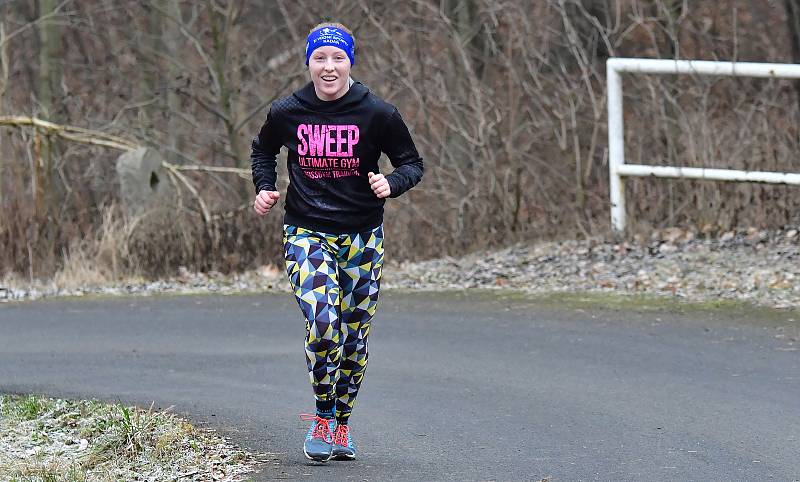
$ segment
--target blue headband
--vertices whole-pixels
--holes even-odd
[[[354,40],[352,36],[341,29],[334,27],[323,27],[313,31],[308,35],[305,56],[306,54],[306,65],[308,65],[310,57],[314,50],[323,46],[332,46],[342,49],[347,55],[350,61],[351,65],[354,65]]]

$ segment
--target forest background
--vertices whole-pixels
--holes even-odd
[[[426,163],[424,182],[403,197],[387,201],[387,251],[397,260],[417,260],[504,246],[515,242],[611,235],[608,190],[605,60],[612,56],[800,63],[800,0],[464,0],[354,1],[157,0],[0,0],[0,116],[31,116],[60,125],[85,128],[156,149],[171,165],[249,169],[249,149],[271,102],[309,81],[302,52],[307,31],[321,20],[341,21],[355,31],[357,60],[352,76],[400,109]],[[253,186],[248,177],[225,171],[183,170],[158,182],[170,183],[178,204],[133,215],[123,205],[114,163],[121,150],[68,140],[57,129],[0,122],[0,275],[15,273],[29,278],[49,277],[73,265],[90,266],[106,278],[167,276],[179,269],[231,272],[282,262],[281,214],[258,218],[252,211]],[[789,80],[625,75],[626,155],[630,163],[799,172],[800,83]],[[736,227],[773,228],[800,224],[800,191],[793,187],[632,178],[628,183],[629,235],[675,225],[707,236]],[[287,180],[284,153],[279,161],[279,189],[284,192]]]

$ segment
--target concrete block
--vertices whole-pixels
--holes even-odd
[[[172,198],[172,186],[167,173],[162,164],[163,159],[157,150],[147,147],[143,147],[121,154],[116,161],[116,169],[120,185],[121,200],[128,215],[132,216],[154,208],[169,205],[168,201]]]

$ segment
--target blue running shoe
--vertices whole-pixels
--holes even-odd
[[[325,462],[330,459],[332,448],[334,420],[321,417],[309,414],[301,414],[301,420],[312,422],[305,439],[303,449],[304,454],[309,460],[320,462]]]
[[[351,460],[355,459],[356,453],[356,449],[348,425],[337,424],[333,436],[333,445],[331,455],[332,460]]]

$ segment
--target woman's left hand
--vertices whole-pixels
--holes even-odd
[[[368,172],[368,177],[371,188],[378,198],[385,198],[391,195],[391,190],[388,182],[386,178],[381,174],[375,174],[372,172]]]

